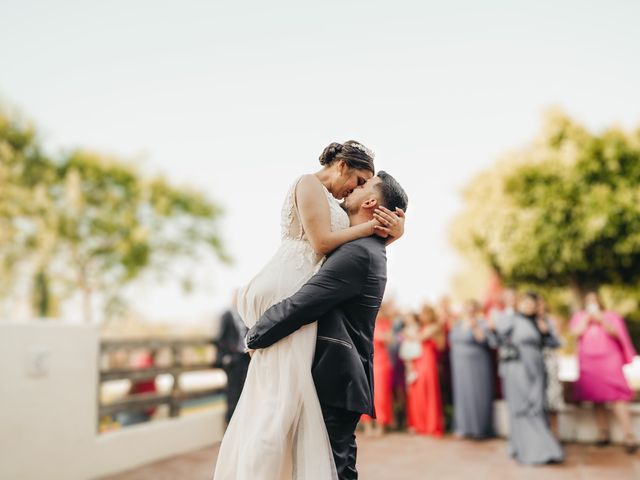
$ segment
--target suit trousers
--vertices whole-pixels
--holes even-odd
[[[228,424],[234,412],[242,392],[250,361],[250,355],[243,353],[241,354],[236,354],[234,359],[229,364],[224,366],[223,369],[227,376],[227,385],[226,389],[227,405],[227,410],[225,418],[227,423]]]
[[[357,447],[355,439],[355,431],[360,418],[361,414],[356,412],[321,404],[322,412],[327,429],[335,462],[339,480],[355,480],[359,477],[356,468],[356,463]]]

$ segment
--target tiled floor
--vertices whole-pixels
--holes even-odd
[[[540,467],[522,467],[506,456],[505,441],[497,440],[477,443],[449,438],[435,439],[398,434],[391,434],[379,439],[359,438],[358,466],[361,480],[401,480],[410,479],[467,480],[526,480],[530,479],[553,480],[640,480],[640,454],[633,456],[626,455],[620,447],[597,448],[583,445],[567,445],[567,459],[564,465]],[[217,445],[153,464],[102,480],[211,480],[217,449]]]

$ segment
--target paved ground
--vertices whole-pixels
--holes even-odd
[[[543,467],[521,467],[505,455],[505,441],[497,440],[477,443],[449,438],[434,439],[398,434],[391,434],[385,437],[373,439],[359,438],[359,451],[358,464],[361,480],[407,480],[411,479],[464,480],[527,480],[531,479],[552,480],[640,480],[640,455],[628,456],[618,447],[597,448],[589,446],[567,445],[567,460],[564,465]],[[109,477],[102,480],[211,480],[217,445],[147,466],[120,475]]]

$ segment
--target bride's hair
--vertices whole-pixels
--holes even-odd
[[[325,148],[319,158],[321,165],[328,166],[337,161],[343,160],[348,167],[359,170],[367,170],[375,175],[374,162],[374,153],[358,141],[350,140],[342,144],[335,142],[332,143]]]

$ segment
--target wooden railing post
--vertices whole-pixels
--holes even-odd
[[[176,370],[172,371],[173,383],[171,395],[172,397],[170,407],[170,417],[178,417],[180,413],[180,387],[179,382],[180,374]],[[181,349],[178,345],[174,343],[171,348],[172,352],[172,358],[174,367],[178,368],[182,367]]]
[[[187,347],[199,347],[212,345],[212,339],[205,337],[186,339],[182,338],[160,339],[131,339],[105,340],[101,341],[97,367],[99,372],[97,389],[98,393],[98,404],[97,421],[99,430],[101,417],[129,411],[144,411],[164,404],[169,406],[169,413],[172,418],[180,415],[183,401],[215,396],[223,391],[222,387],[210,388],[191,392],[184,392],[179,385],[180,376],[183,372],[212,370],[211,362],[202,362],[198,364],[184,363],[182,357],[183,349]],[[170,393],[162,393],[154,392],[131,394],[126,397],[107,404],[102,404],[100,395],[102,383],[107,381],[125,379],[135,382],[153,379],[162,374],[170,374],[173,379],[173,385]],[[110,352],[120,351],[124,350],[128,355],[133,351],[138,349],[145,349],[149,351],[153,359],[152,365],[148,368],[124,368],[120,367],[112,368],[103,364],[102,357]],[[157,361],[159,356],[158,352],[163,349],[170,349],[172,356],[170,366],[158,366]]]

